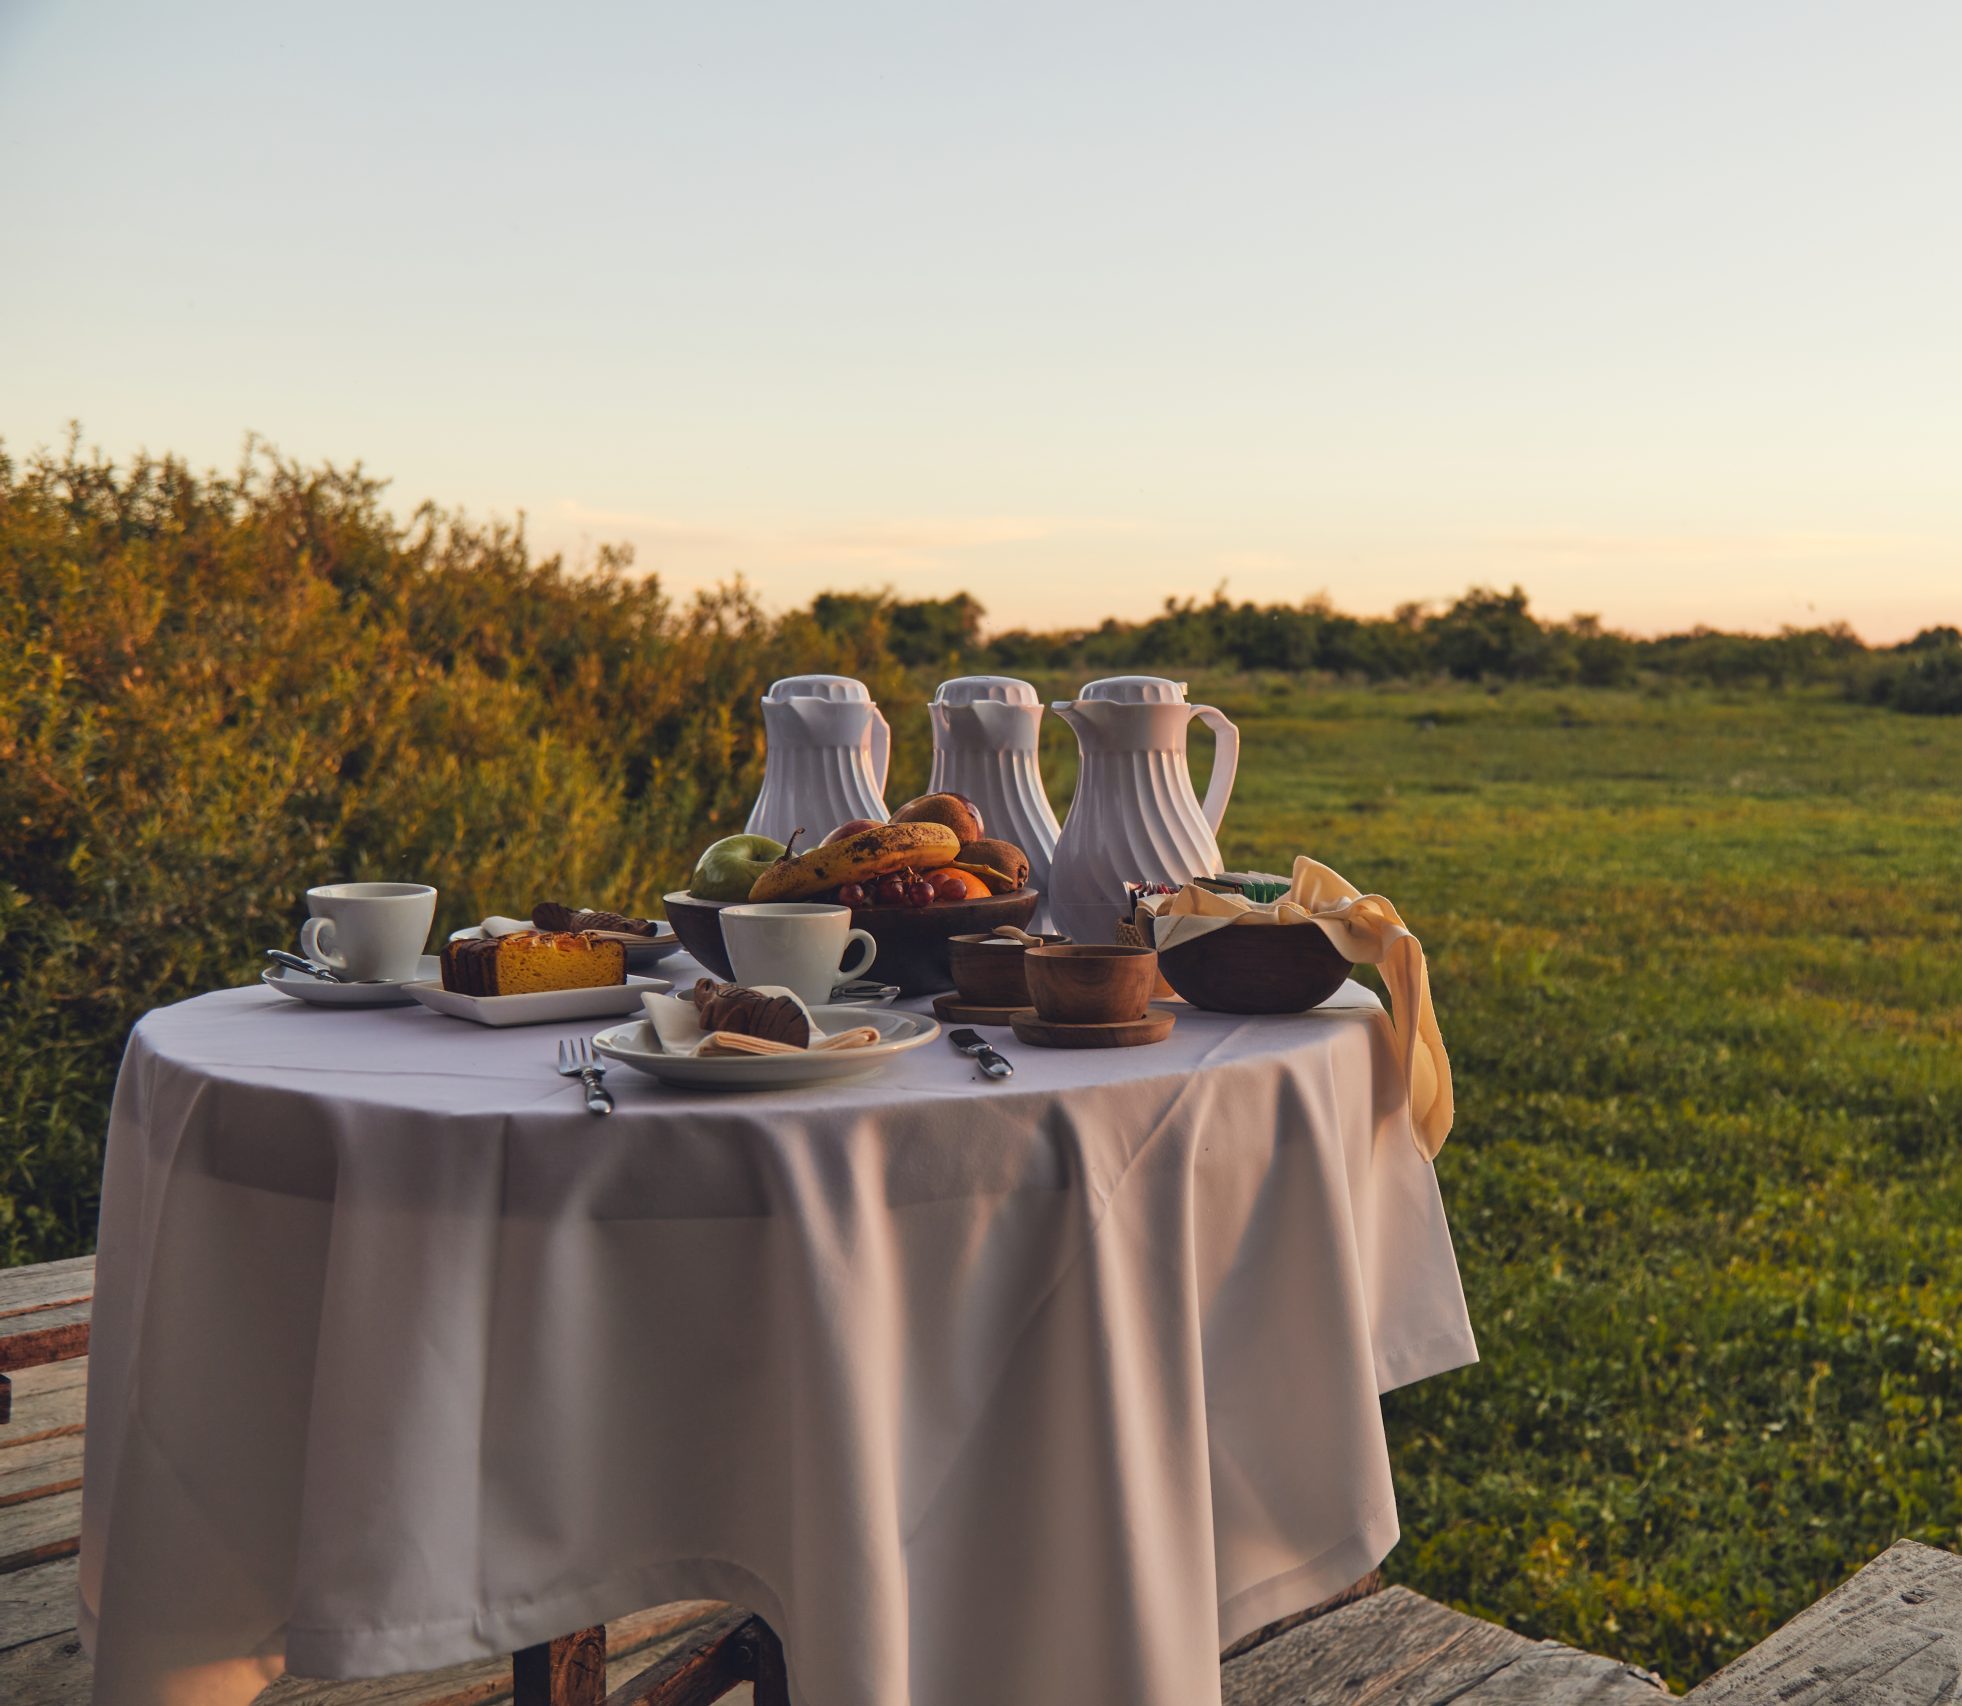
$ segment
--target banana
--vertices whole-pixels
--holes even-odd
[[[765,869],[752,886],[749,898],[755,902],[799,900],[851,882],[860,882],[907,868],[925,872],[953,862],[962,846],[956,832],[942,825],[920,822],[876,827],[800,854],[787,854]]]
[[[993,894],[1003,894],[1017,891],[1022,885],[1007,873],[986,864],[958,859],[949,861],[952,868],[973,875],[985,883]]]

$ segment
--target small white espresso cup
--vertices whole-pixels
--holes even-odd
[[[310,916],[301,929],[302,954],[335,969],[351,980],[407,981],[414,978],[433,920],[437,890],[427,885],[389,882],[346,882],[320,886],[306,891]]]
[[[776,985],[788,988],[812,1005],[828,1002],[838,986],[863,976],[876,957],[876,942],[866,931],[851,927],[849,908],[834,904],[787,902],[783,903],[749,903],[722,907],[718,916],[735,980],[744,985]],[[840,963],[853,940],[863,944],[863,954],[848,968]]]

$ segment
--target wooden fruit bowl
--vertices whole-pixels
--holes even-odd
[[[663,896],[667,920],[672,926],[683,949],[721,980],[730,981],[733,975],[723,938],[719,914],[724,906],[733,903],[697,899],[683,890]]]
[[[1325,1002],[1346,982],[1352,968],[1318,925],[1304,922],[1284,924],[1228,924],[1158,953],[1159,972],[1177,994],[1195,1008],[1239,1014],[1287,1014],[1307,1011]]]
[[[871,934],[877,945],[877,956],[865,975],[869,982],[897,985],[904,995],[915,995],[952,989],[949,940],[956,935],[986,933],[1003,924],[1027,926],[1040,900],[1037,890],[1026,888],[1007,894],[966,901],[936,902],[926,907],[892,906],[857,908],[851,922]],[[727,902],[700,900],[682,891],[664,896],[666,915],[684,950],[724,981],[734,977],[721,930],[720,912]]]
[[[897,985],[906,996],[953,989],[950,967],[951,937],[987,933],[1002,925],[1026,927],[1034,915],[1040,898],[1036,889],[1024,888],[1010,893],[972,900],[937,902],[925,907],[891,906],[856,908],[852,922],[872,935],[877,945],[877,956],[865,976],[871,981]]]

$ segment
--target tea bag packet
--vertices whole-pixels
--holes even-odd
[[[704,1030],[702,1006],[694,998],[651,992],[642,995],[642,1004],[658,1046],[665,1053],[705,1057],[737,1054],[770,1055],[868,1046],[881,1040],[877,1028],[866,1024],[828,1033],[816,1020],[809,1008],[794,992],[781,986],[755,986],[750,994],[792,1002],[805,1018],[809,1043],[797,1043],[725,1029]]]
[[[1454,1117],[1454,1096],[1449,1062],[1434,1010],[1423,947],[1385,896],[1364,894],[1335,871],[1305,856],[1297,856],[1286,895],[1275,901],[1260,902],[1190,884],[1171,896],[1147,896],[1138,903],[1141,923],[1148,920],[1155,946],[1162,951],[1219,928],[1308,922],[1317,925],[1349,962],[1377,966],[1388,990],[1398,1055],[1403,1070],[1417,1145],[1428,1159],[1434,1159],[1448,1137]]]

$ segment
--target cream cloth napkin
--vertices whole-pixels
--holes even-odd
[[[710,1056],[726,1054],[772,1055],[806,1052],[796,1045],[727,1031],[703,1032],[697,1007],[691,999],[650,992],[642,995],[643,1008],[662,1053]],[[787,988],[758,985],[758,993],[788,997],[804,1009],[812,1033],[811,1050],[834,1050],[870,1046],[882,1040],[878,1029],[867,1024],[833,1032],[824,1031],[803,1001]]]
[[[1423,947],[1385,896],[1363,893],[1332,869],[1306,856],[1296,857],[1288,896],[1266,905],[1188,885],[1174,895],[1148,897],[1143,904],[1153,918],[1155,945],[1161,950],[1225,925],[1314,922],[1349,962],[1378,966],[1389,992],[1398,1053],[1403,1066],[1417,1147],[1433,1160],[1449,1136],[1455,1113],[1450,1064],[1435,1014]]]

